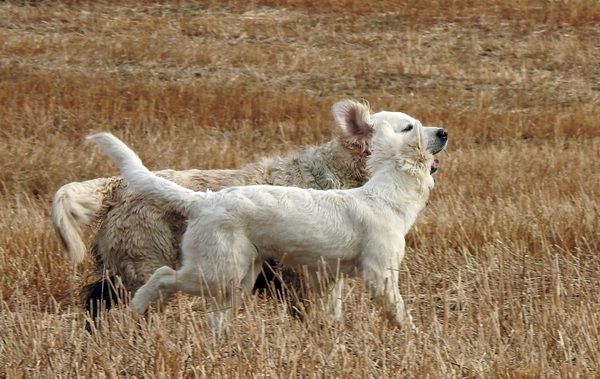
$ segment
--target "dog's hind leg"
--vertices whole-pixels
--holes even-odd
[[[225,328],[230,313],[236,312],[241,306],[244,298],[253,292],[252,290],[257,277],[261,272],[262,260],[261,262],[250,265],[241,281],[233,280],[228,280],[229,283],[224,283],[217,291],[217,293],[212,295],[211,304],[205,317],[207,324],[216,331],[219,332]]]
[[[237,286],[232,285],[225,289],[223,295],[219,298],[213,298],[208,312],[206,316],[206,320],[209,325],[218,332],[224,328],[230,313],[235,313],[241,306],[244,299],[253,292],[252,290],[257,277],[261,272],[262,261],[251,265]]]
[[[145,313],[150,303],[160,299],[160,297],[167,299],[177,290],[178,280],[178,272],[168,266],[163,266],[156,270],[147,282],[135,294],[131,302],[136,311],[140,314]]]
[[[212,291],[211,296],[211,304],[205,317],[207,324],[218,332],[224,328],[230,313],[236,312],[241,306],[244,298],[252,293],[252,290],[257,277],[261,272],[262,261],[253,261],[256,254],[256,250],[252,244],[248,243],[244,250],[245,256],[248,254],[252,257],[250,263],[238,262],[237,266],[239,269],[234,277],[227,277],[223,278],[222,284],[216,288],[211,287]]]

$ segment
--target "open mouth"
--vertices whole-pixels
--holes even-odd
[[[431,175],[435,174],[438,170],[439,165],[440,163],[439,159],[435,158],[431,166],[430,173]]]

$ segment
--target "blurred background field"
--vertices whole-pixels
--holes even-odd
[[[600,183],[600,8],[595,0],[546,1],[446,0],[357,2],[352,0],[160,1],[6,1],[0,3],[0,378],[39,377],[157,377],[309,377],[522,378],[597,377],[600,373],[600,257],[599,207]],[[408,236],[408,250],[402,266],[401,292],[422,334],[414,335],[383,323],[358,282],[347,284],[344,325],[332,324],[325,316],[299,323],[273,301],[253,297],[232,323],[232,334],[216,339],[203,324],[200,300],[179,296],[163,314],[153,314],[139,326],[124,308],[111,311],[103,321],[105,327],[93,336],[84,331],[78,291],[89,279],[91,259],[79,266],[70,264],[55,235],[49,217],[52,194],[65,183],[118,174],[117,168],[83,138],[92,132],[111,131],[131,145],[151,169],[235,168],[266,155],[281,154],[335,138],[336,131],[329,109],[334,102],[347,98],[368,101],[373,110],[401,111],[451,133],[428,207]]]

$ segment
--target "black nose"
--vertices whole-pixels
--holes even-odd
[[[448,137],[448,133],[446,129],[440,128],[437,132],[437,136],[441,139],[442,139],[446,140]]]

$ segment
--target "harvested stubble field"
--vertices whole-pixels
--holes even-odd
[[[516,378],[591,377],[600,376],[600,234],[598,228],[600,177],[596,164],[600,159],[600,9],[594,0],[548,1],[511,0],[457,1],[447,0],[358,2],[350,0],[243,0],[198,2],[141,0],[126,2],[45,1],[0,3],[0,378],[39,377],[286,377],[439,377]],[[279,303],[261,298],[249,298],[227,335],[216,339],[203,323],[201,300],[178,296],[164,313],[154,313],[138,324],[124,308],[110,311],[96,335],[86,333],[77,291],[90,280],[92,260],[75,267],[68,260],[50,224],[49,211],[53,193],[65,183],[118,174],[117,168],[83,137],[95,131],[111,131],[133,146],[150,168],[235,168],[269,154],[280,154],[330,140],[336,133],[329,107],[342,98],[367,99],[373,109],[403,111],[428,124],[448,128],[450,139],[428,207],[408,236],[408,248],[401,272],[401,291],[421,333],[397,330],[382,321],[359,282],[346,285],[345,321],[338,326],[320,312],[303,323],[290,317]]]

